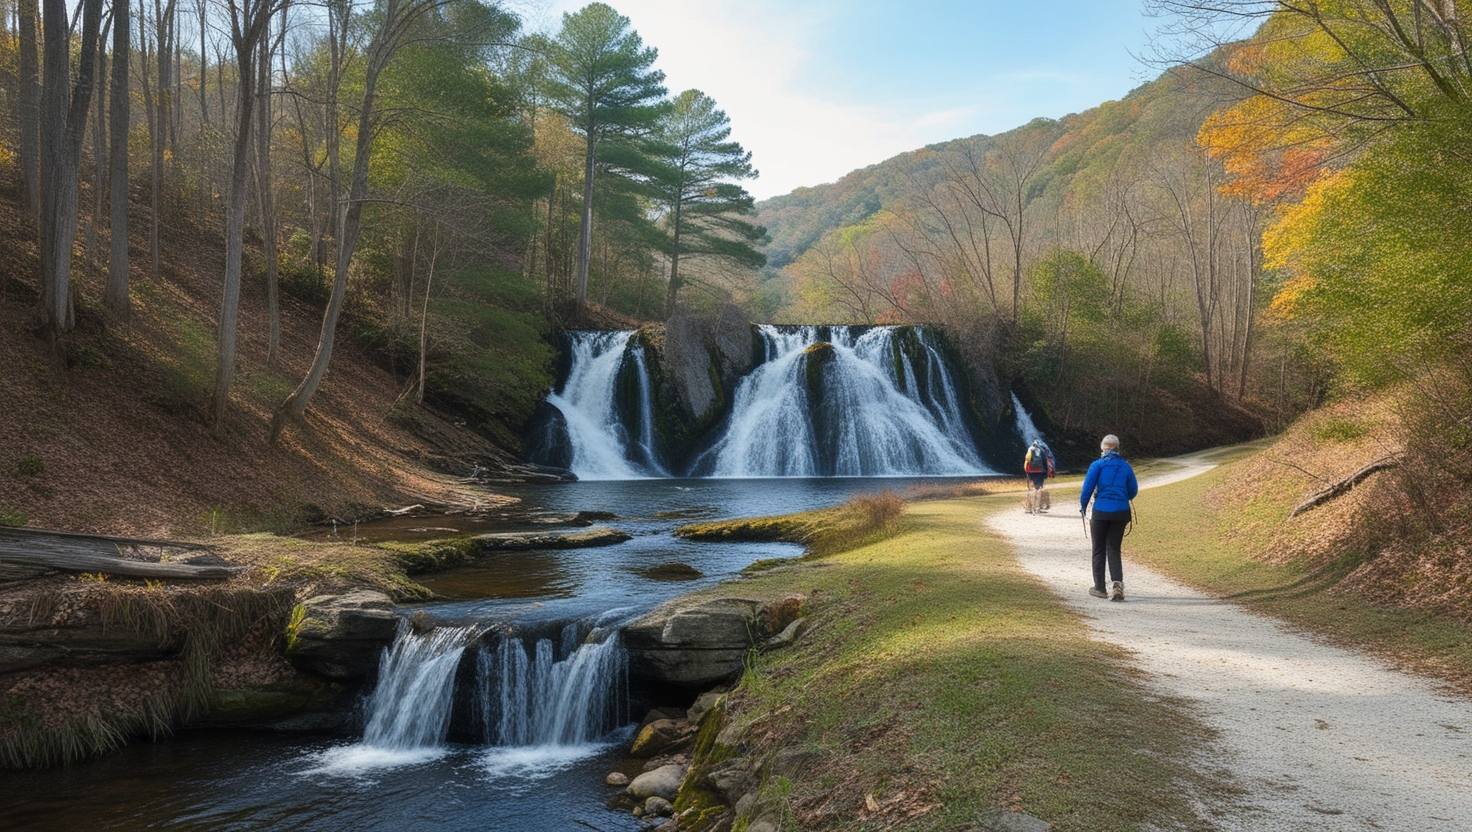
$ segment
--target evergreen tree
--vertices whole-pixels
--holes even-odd
[[[678,271],[682,257],[710,256],[747,268],[760,268],[767,262],[764,254],[756,248],[765,241],[765,229],[743,219],[753,213],[753,200],[743,187],[730,180],[754,179],[758,173],[751,167],[751,154],[730,139],[730,121],[708,96],[694,89],[680,93],[659,124],[657,144],[659,166],[651,184],[665,211],[666,243],[670,266],[666,303],[667,313],[673,314],[682,279]]]
[[[645,48],[638,34],[630,29],[630,21],[604,3],[592,3],[574,14],[566,14],[549,56],[548,95],[585,141],[583,201],[574,299],[580,311],[586,301],[592,238],[594,181],[598,162],[611,145],[623,144],[628,148],[654,128],[663,110],[664,73],[650,68],[657,57],[655,48]]]

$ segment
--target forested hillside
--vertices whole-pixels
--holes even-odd
[[[1251,435],[1264,420],[1282,422],[1319,399],[1323,376],[1295,339],[1259,325],[1259,314],[1277,278],[1263,269],[1258,239],[1269,208],[1221,193],[1222,167],[1195,139],[1209,115],[1241,97],[1233,84],[1175,70],[1115,101],[1057,121],[1039,120],[1004,134],[960,139],[907,153],[822,186],[765,201],[758,216],[773,238],[761,298],[778,319],[859,322],[919,320],[942,322],[968,348],[998,355],[1007,372],[1037,401],[1062,436],[1125,429],[1145,452],[1180,450],[1211,437],[1224,441]]]

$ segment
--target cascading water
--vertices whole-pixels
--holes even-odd
[[[450,627],[419,634],[405,630],[381,658],[378,685],[368,702],[363,745],[388,751],[411,751],[435,748],[443,744],[450,723],[455,674],[465,647],[476,637],[476,629]]]
[[[1029,413],[1024,407],[1014,391],[1011,398],[1014,410],[1016,427],[1025,444],[1030,445],[1033,441],[1043,440],[1043,434],[1035,425]]]
[[[767,360],[738,385],[726,433],[696,462],[695,473],[717,477],[906,476],[961,476],[994,473],[982,463],[966,426],[957,386],[938,349],[923,330],[880,326],[860,331],[845,327],[761,328]]]
[[[568,468],[582,480],[616,480],[669,475],[658,460],[654,439],[652,393],[643,347],[630,341],[635,331],[575,331],[566,333],[570,351],[570,372],[560,389],[548,395],[546,401],[561,413],[566,425],[566,438],[572,450]],[[627,363],[634,373],[637,423],[629,426],[619,405],[618,382]]]
[[[578,640],[579,627],[573,623],[563,629],[560,651],[548,637],[536,640],[529,649],[523,639],[505,634],[495,649],[481,648],[477,669],[480,711],[485,743],[502,747],[582,746],[595,741],[629,722],[627,657],[617,634],[595,630],[584,643]]]

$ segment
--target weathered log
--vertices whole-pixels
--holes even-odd
[[[1365,465],[1348,476],[1319,490],[1295,507],[1289,515],[1290,519],[1332,500],[1347,492],[1364,480],[1375,473],[1395,467],[1399,464],[1399,458],[1395,456],[1387,456]]]
[[[157,563],[130,560],[82,551],[62,551],[54,546],[45,549],[23,548],[7,542],[0,542],[0,563],[34,566],[66,571],[98,573],[126,577],[184,580],[215,580],[226,579],[241,571],[243,567],[221,566],[200,566],[177,563]]]

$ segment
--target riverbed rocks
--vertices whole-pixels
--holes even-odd
[[[678,764],[669,764],[641,774],[633,779],[626,788],[626,794],[642,801],[654,796],[660,797],[667,801],[673,801],[678,792],[687,770],[686,766]]]
[[[371,590],[356,590],[344,594],[317,596],[306,600],[294,610],[288,633],[286,656],[293,666],[302,671],[337,681],[356,681],[374,673],[383,648],[391,644],[397,634],[400,618],[387,594]]]
[[[630,540],[632,536],[621,530],[610,527],[595,527],[576,531],[533,531],[492,533],[477,535],[474,539],[485,552],[574,549],[614,545]]]
[[[640,678],[685,688],[707,688],[741,673],[746,652],[787,627],[801,613],[801,596],[792,596],[777,602],[737,597],[677,599],[636,620],[625,628],[624,639],[630,658],[630,673]]]

